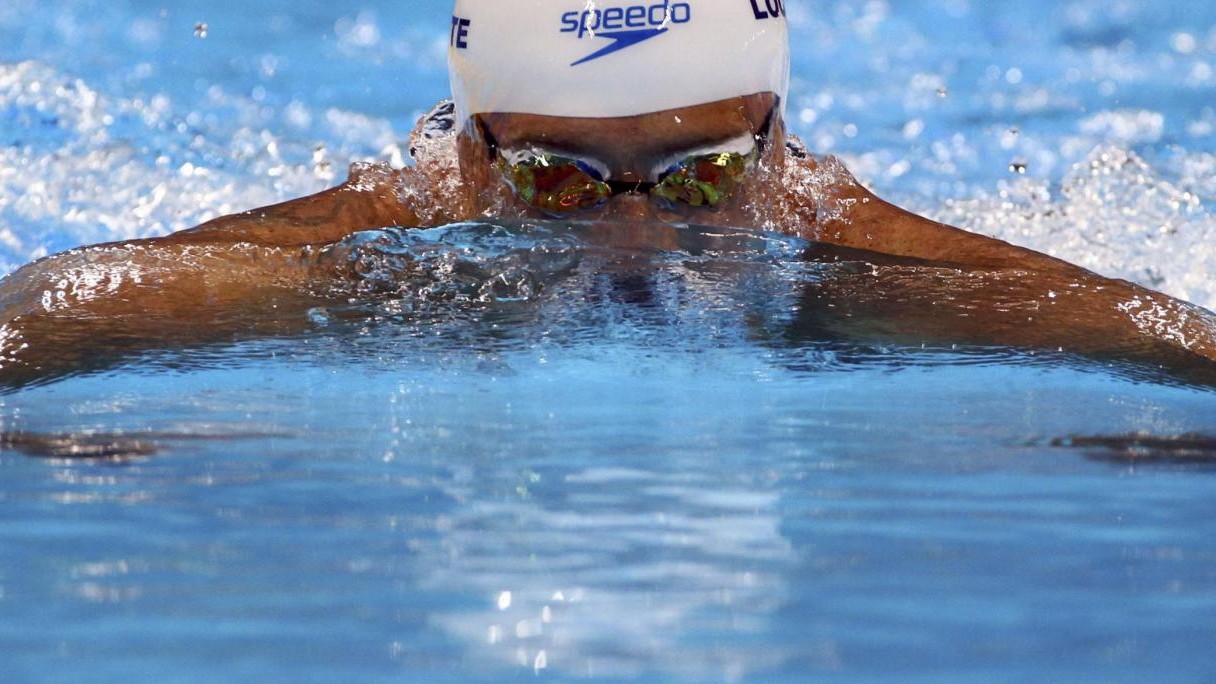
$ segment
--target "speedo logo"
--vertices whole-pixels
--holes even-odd
[[[675,25],[690,23],[692,16],[691,5],[687,2],[675,2],[665,0],[656,4],[569,11],[561,16],[561,33],[574,34],[581,42],[584,38],[609,39],[611,43],[572,63],[571,67],[601,58],[641,43],[664,33]]]

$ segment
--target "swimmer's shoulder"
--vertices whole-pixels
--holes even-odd
[[[409,169],[394,169],[385,163],[361,163],[352,165],[349,177],[342,184],[311,195],[215,218],[197,226],[156,240],[167,243],[186,244],[196,243],[225,244],[245,243],[271,247],[297,247],[334,243],[358,231],[388,227],[417,227],[419,218],[401,198],[400,188]]]
[[[787,174],[793,169],[796,190],[787,187],[787,192],[799,192],[804,196],[790,200],[814,203],[815,219],[799,233],[803,237],[827,244],[897,257],[911,258],[968,269],[1004,270],[1017,269],[1039,272],[1070,272],[1083,270],[1056,258],[958,227],[951,226],[913,213],[879,197],[852,174],[837,157],[812,155],[796,136],[790,135],[786,143]]]

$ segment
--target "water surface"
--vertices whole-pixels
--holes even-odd
[[[1212,514],[1214,395],[1150,369],[1007,348],[912,347],[805,334],[801,288],[832,276],[832,265],[802,263],[796,241],[698,235],[667,251],[581,245],[567,236],[460,227],[409,238],[408,250],[425,256],[427,278],[403,283],[384,249],[348,300],[302,314],[289,335],[147,351],[103,370],[9,392],[0,401],[0,668],[6,681],[150,680],[469,681],[597,679],[955,681],[995,680],[1210,681],[1216,673],[1216,517]],[[1196,2],[787,2],[796,39],[790,125],[816,152],[837,153],[867,182],[904,205],[1210,306],[1216,13]],[[216,215],[311,192],[336,182],[353,159],[404,161],[403,141],[417,116],[444,95],[445,5],[367,2],[336,11],[319,2],[236,5],[10,1],[0,6],[0,259],[8,272],[34,257],[87,243],[167,233]]]

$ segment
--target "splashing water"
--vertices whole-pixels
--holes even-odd
[[[361,115],[332,110],[324,114],[325,127],[342,131],[345,141],[328,148],[268,130],[264,111],[253,102],[215,88],[208,93],[209,109],[204,112],[178,112],[168,97],[112,98],[93,90],[88,84],[35,61],[0,65],[0,116],[14,124],[0,131],[0,268],[7,272],[33,259],[82,244],[167,234],[219,216],[316,192],[333,184],[331,157],[343,164],[371,157],[371,148],[401,162],[401,153],[391,126]],[[302,125],[300,107],[290,107],[279,115],[289,131]]]
[[[1027,179],[1001,182],[998,192],[968,200],[952,200],[931,213],[934,218],[1048,253],[1109,276],[1126,279],[1211,308],[1216,307],[1216,285],[1208,275],[1208,265],[1216,259],[1216,218],[1205,208],[1197,195],[1163,180],[1157,172],[1135,154],[1118,147],[1106,146],[1095,149],[1086,160],[1074,167],[1056,189],[1046,182]]]

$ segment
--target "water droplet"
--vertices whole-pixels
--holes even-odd
[[[194,27],[194,34],[196,38],[204,39],[207,37],[209,28],[207,23],[203,22],[197,22]]]
[[[1027,162],[1016,160],[1009,164],[1009,171],[1015,174],[1022,175],[1026,174],[1028,167]]]
[[[1182,32],[1174,34],[1171,38],[1171,46],[1176,52],[1186,55],[1193,53],[1198,46],[1198,42],[1193,34]]]
[[[949,89],[945,86],[941,86],[937,88],[936,93],[938,97],[943,98],[947,97],[949,94]]]

